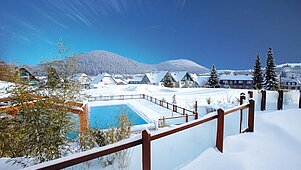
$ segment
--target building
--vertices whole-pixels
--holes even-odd
[[[26,69],[21,67],[22,68],[18,68],[16,72],[21,79],[26,82],[30,85],[34,86],[39,84],[39,80],[34,76]]]
[[[219,78],[221,87],[226,88],[246,89],[252,89],[253,87],[253,82],[252,75],[220,75],[220,77]]]
[[[164,86],[168,84],[163,84],[167,82],[167,80],[165,79],[171,78],[171,75],[167,76],[168,72],[166,71],[160,71],[158,72],[146,73],[142,79],[141,82],[141,84],[151,84],[153,85]]]
[[[89,85],[91,81],[91,78],[84,73],[77,73],[74,78],[74,80],[79,82],[82,88],[89,88]]]
[[[279,83],[281,84],[281,88],[286,89],[297,90],[301,90],[301,68],[300,66],[296,66],[290,67],[292,66],[285,66],[281,71],[279,75]]]
[[[206,87],[210,76],[204,75],[196,75],[192,77],[194,81],[194,83],[193,87]]]
[[[146,73],[142,78],[140,81],[140,77],[136,77],[132,79],[129,83],[130,84],[149,84],[161,86],[168,87],[182,88],[193,87],[194,83],[194,81],[190,74],[188,72],[184,71],[176,72],[160,71],[158,72]]]
[[[92,80],[90,84],[90,88],[96,88],[100,86],[107,85],[117,85],[117,82],[115,80],[110,74],[106,73],[101,73],[99,74]]]
[[[174,87],[179,88],[186,88],[193,87],[194,83],[194,80],[193,79],[188,72],[184,71],[179,71],[181,72],[172,72],[170,73],[173,78],[174,82]]]
[[[142,84],[142,79],[145,77],[141,76],[137,76],[133,77],[133,78],[129,80],[128,84]]]

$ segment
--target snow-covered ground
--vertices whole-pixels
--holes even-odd
[[[300,132],[301,126],[300,122],[301,120],[301,109],[286,109],[288,110],[264,112],[256,112],[255,127],[255,133],[246,133],[225,138],[224,143],[224,153],[221,153],[213,147],[209,148],[198,156],[195,160],[192,161],[182,168],[183,170],[204,169],[209,169],[213,170],[215,169],[248,170],[287,169],[294,170],[301,169],[301,130]]]
[[[256,110],[255,125],[255,133],[238,134],[238,128],[239,112],[225,116],[225,129],[224,154],[219,153],[214,147],[216,131],[216,120],[204,124],[157,140],[152,142],[152,169],[260,169],[288,169],[301,168],[301,162],[296,161],[301,158],[297,153],[301,153],[300,145],[301,139],[300,129],[301,111],[298,107],[299,91],[288,92],[284,94],[284,111],[276,111],[277,92],[267,92],[267,111],[263,112],[259,111],[260,91],[253,90]],[[172,95],[176,96],[177,105],[193,110],[193,105],[198,101],[198,111],[201,116],[205,115],[205,107],[220,108],[227,109],[237,105],[240,93],[247,94],[248,90],[234,89],[219,89],[197,88],[182,89],[176,88],[168,88],[149,85],[122,85],[120,86],[104,86],[97,89],[92,89],[84,91],[87,95],[93,96],[108,95],[137,94],[146,94],[160,99],[164,99],[168,102],[172,103]],[[150,122],[154,121],[163,116],[168,117],[171,115],[171,111],[154,104],[146,100],[140,99],[136,100],[103,101],[89,102],[89,106],[120,104],[128,104],[134,108],[137,112]],[[130,169],[136,169],[141,167],[141,146],[137,146],[131,150],[131,160]],[[0,169],[15,169],[8,164],[4,164],[5,159],[0,159]],[[211,103],[208,103],[209,98]],[[89,166],[90,169],[94,166]],[[161,131],[165,129],[158,129]]]

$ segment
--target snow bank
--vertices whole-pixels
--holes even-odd
[[[273,169],[300,169],[301,165],[300,158],[301,148],[299,147],[301,144],[300,122],[301,118],[301,109],[288,109],[288,110],[269,112],[257,112],[255,128],[255,133],[246,133],[234,136],[227,137],[224,141],[224,153],[221,153],[212,147],[202,153],[194,160],[181,169],[191,170],[196,169],[225,169],[238,170],[242,169],[251,170],[256,169],[260,170]]]

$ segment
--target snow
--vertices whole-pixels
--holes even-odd
[[[301,67],[301,63],[284,63],[286,64],[281,64],[276,66],[277,68],[288,67],[286,66],[295,67]]]
[[[131,79],[128,81],[137,82],[141,82],[143,78],[143,76],[136,76]]]
[[[105,83],[112,84],[116,81],[111,77],[111,75],[107,73],[102,73],[98,75],[92,80],[91,85],[96,85],[105,80],[103,79],[106,78],[107,78]]]
[[[218,78],[221,80],[252,80],[252,75],[222,75]]]
[[[161,83],[160,82],[168,72],[169,71],[161,71],[157,72],[148,73],[144,74],[146,75],[150,82],[151,83],[153,84],[157,83]]]
[[[198,156],[198,157],[182,168],[183,170],[204,169],[229,169],[234,170],[239,169],[251,170],[255,169],[259,170],[274,169],[300,169],[301,165],[301,155],[300,157],[301,149],[301,133],[300,131],[301,109],[287,109],[287,110],[267,112],[257,112],[255,122],[255,133],[246,133],[225,138],[224,143],[224,153],[221,153],[213,147],[209,148]]]
[[[9,96],[9,94],[7,94],[6,89],[14,85],[13,84],[13,83],[2,81],[0,79],[0,98],[5,98]]]
[[[173,77],[176,82],[180,82],[188,72],[184,71],[179,71],[181,72],[170,72],[171,76]]]
[[[206,123],[172,135],[152,141],[152,168],[155,169],[258,169],[297,169],[301,167],[300,156],[301,135],[300,130],[301,111],[298,107],[299,95],[299,91],[284,92],[284,111],[276,111],[276,104],[278,96],[278,92],[267,91],[267,111],[261,112],[259,103],[261,96],[261,92],[253,89],[255,104],[255,133],[250,133],[238,134],[239,121],[239,111],[225,116],[225,130],[224,153],[218,152],[215,148],[216,120],[211,121]],[[205,108],[209,106],[216,109],[219,108],[227,109],[238,105],[238,99],[241,92],[247,95],[248,90],[238,89],[229,89],[189,88],[185,89],[175,88],[169,88],[150,85],[126,85],[122,86],[100,86],[96,89],[90,89],[85,91],[88,96],[95,96],[141,94],[146,94],[159,99],[164,99],[171,104],[172,96],[176,96],[177,105],[189,109],[193,110],[193,105],[198,101],[198,110],[201,119],[210,115],[217,114],[215,112],[205,115]],[[157,123],[158,119],[162,117],[170,117],[172,112],[149,101],[142,99],[132,99],[130,100],[100,101],[88,103],[89,107],[102,105],[127,104],[137,112],[153,126]],[[141,145],[130,149],[131,154],[130,169],[137,169],[141,168]],[[3,162],[8,158],[0,158],[0,169],[17,169],[15,166],[11,167]],[[153,134],[164,131],[169,128],[161,129],[150,132]],[[246,111],[244,111],[243,126],[246,127]],[[180,126],[172,125],[171,128],[175,128]],[[147,127],[141,125],[140,130]],[[210,97],[211,103],[206,103]],[[83,167],[79,166],[74,169],[80,169]],[[115,169],[112,167],[107,167],[107,169]],[[92,170],[94,165],[89,167]],[[94,169],[97,169],[96,164]]]

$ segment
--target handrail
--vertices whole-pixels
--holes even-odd
[[[155,140],[169,135],[174,133],[179,132],[186,129],[202,124],[209,121],[213,120],[217,118],[217,115],[215,115],[207,118],[195,120],[195,121],[180,125],[179,127],[176,127],[172,129],[168,129],[165,131],[157,133],[158,134],[151,135],[151,140]]]
[[[49,161],[42,164],[38,164],[24,169],[25,170],[30,170],[35,169],[44,170],[61,169],[87,161],[97,158],[120,151],[126,149],[142,144],[142,140],[141,136],[136,136],[138,137],[130,138],[126,139],[116,143],[104,146],[99,148],[95,148],[90,150],[78,153],[61,158]]]
[[[240,110],[245,109],[249,107],[249,103],[245,103],[247,104],[240,105],[230,109],[224,111],[225,116],[226,115],[233,112]]]

